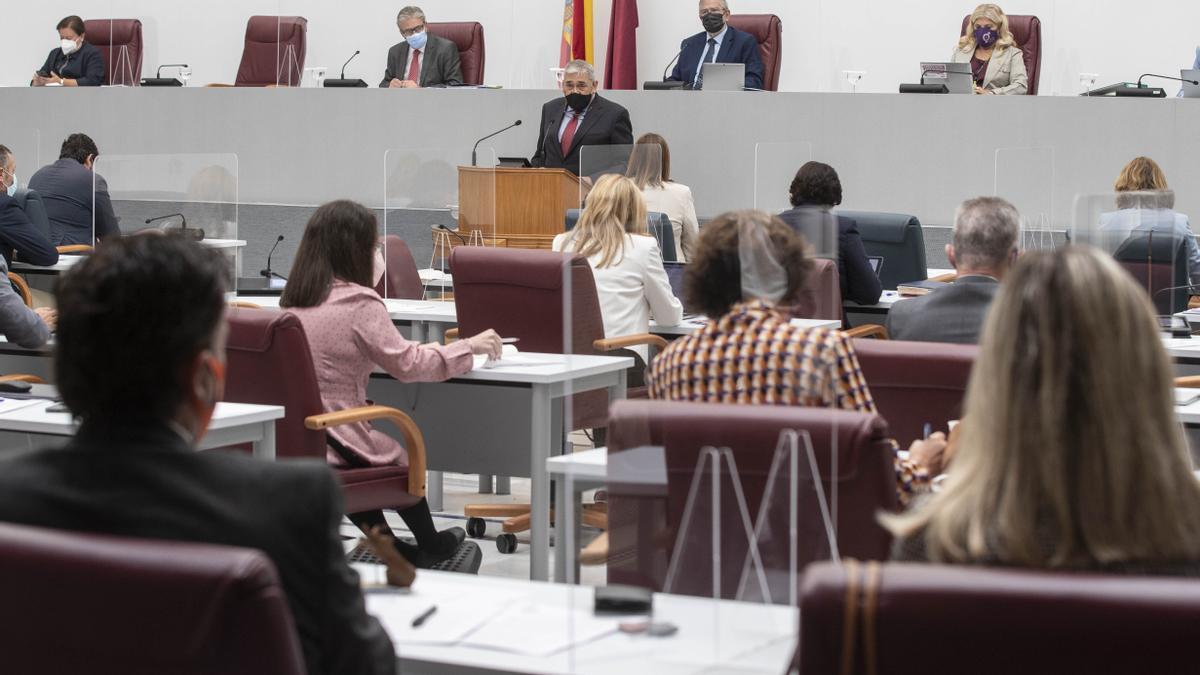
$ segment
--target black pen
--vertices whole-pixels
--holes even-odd
[[[413,620],[411,626],[413,628],[418,628],[424,624],[426,620],[432,616],[437,611],[437,606],[433,605],[428,609]]]

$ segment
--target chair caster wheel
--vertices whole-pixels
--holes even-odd
[[[509,554],[514,553],[517,549],[518,544],[516,536],[513,534],[506,533],[504,534],[500,534],[496,539],[496,545],[499,552],[503,554]]]
[[[486,521],[481,518],[472,517],[467,520],[466,527],[467,534],[472,538],[476,539],[483,538],[486,533]]]

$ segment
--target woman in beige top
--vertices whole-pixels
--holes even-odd
[[[994,4],[981,4],[971,14],[967,32],[959,41],[951,61],[957,63],[970,63],[976,94],[991,95],[1021,95],[1028,93],[1028,79],[1023,53],[1017,46],[1009,26],[1009,20],[999,6]]]
[[[689,187],[672,181],[670,177],[670,152],[666,140],[658,134],[647,133],[637,139],[628,167],[627,174],[642,193],[648,212],[665,213],[671,222],[675,243],[676,261],[685,263],[689,258],[699,235],[697,218],[692,193]]]

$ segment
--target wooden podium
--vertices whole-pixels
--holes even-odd
[[[475,230],[481,231],[487,243],[515,248],[550,249],[553,237],[564,231],[566,210],[580,207],[580,182],[578,177],[563,169],[515,168],[488,168],[459,166],[459,232],[466,238]]]

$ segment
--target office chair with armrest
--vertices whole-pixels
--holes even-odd
[[[664,213],[649,211],[647,215],[649,232],[657,241],[664,262],[677,262],[676,247],[673,227],[668,216]],[[582,213],[582,209],[568,209],[565,218],[565,230],[569,231],[574,229]]]
[[[825,319],[843,321],[843,309],[838,268],[833,260],[825,258],[814,258],[814,267],[804,288],[794,302],[786,309],[792,317],[806,319]],[[884,326],[876,324],[865,324],[843,332],[852,337],[877,337],[883,339],[889,338]]]
[[[21,619],[7,622],[0,639],[6,673],[74,673],[95,672],[247,675],[302,675],[306,670],[293,619],[273,563],[260,551],[218,545],[138,539],[0,524],[0,591],[7,614]],[[63,630],[71,630],[70,639],[64,639]]]
[[[742,14],[729,16],[728,24],[737,30],[749,33],[758,42],[760,54],[764,66],[763,89],[767,91],[778,91],[782,57],[782,22],[776,14]]]
[[[483,25],[477,22],[432,22],[425,25],[430,34],[450,40],[458,48],[464,85],[484,85],[486,54]]]
[[[1008,15],[1009,25],[1017,47],[1022,50],[1023,60],[1025,64],[1029,83],[1027,95],[1037,96],[1039,88],[1041,61],[1041,21],[1037,16],[1029,15]],[[968,13],[963,20],[960,35],[966,35],[969,28],[970,17]]]
[[[876,520],[880,512],[898,512],[893,453],[885,421],[879,415],[798,406],[742,405],[657,401],[618,401],[612,406],[610,424],[609,467],[617,466],[619,454],[648,448],[662,448],[666,464],[666,489],[650,490],[645,482],[625,484],[611,471],[608,480],[610,557],[607,576],[610,584],[628,584],[663,591],[677,533],[684,524],[685,507],[701,453],[705,447],[731,449],[752,523],[757,521],[781,431],[802,429],[811,435],[818,471],[836,521],[838,548],[843,557],[887,559],[892,537]],[[722,560],[739,561],[721,569],[723,597],[733,598],[747,545],[739,515],[731,495],[721,515],[723,537],[720,543]],[[799,568],[817,558],[810,557],[826,543],[824,523],[817,508],[800,508],[795,542]],[[683,580],[677,579],[670,592],[712,597],[711,567],[682,565]],[[835,443],[838,457],[835,475],[830,455]],[[836,509],[832,503],[834,481],[838,484]]]
[[[881,286],[886,290],[895,290],[899,284],[926,279],[928,275],[925,246],[922,227],[918,218],[912,215],[888,213],[838,210],[838,214],[856,220],[868,256],[879,256],[885,259],[880,275]]]
[[[16,191],[13,198],[17,205],[25,214],[31,223],[35,226],[49,239],[51,234],[51,228],[48,214],[44,201],[38,192],[25,188],[21,188]]]
[[[651,345],[659,349],[665,348],[667,342],[659,336],[647,334],[606,338],[592,271],[586,259],[576,254],[486,247],[456,247],[451,254],[451,267],[454,278],[459,331],[463,335],[473,335],[491,328],[503,336],[519,338],[521,351],[547,353],[600,354],[637,345]],[[503,532],[497,539],[497,547],[505,554],[516,549],[515,533],[529,529],[529,505],[468,505],[464,512],[470,519],[467,532],[476,538],[482,536],[486,527],[483,517],[505,517]],[[571,396],[571,419],[564,425],[569,430],[607,427],[609,399],[606,391],[594,391]],[[592,505],[589,522],[602,525],[599,505]],[[564,315],[569,312],[571,345],[565,346]],[[629,388],[628,398],[646,397],[645,387]],[[570,298],[565,297],[565,275],[570,277]]]
[[[86,255],[94,252],[94,246],[83,244],[74,244],[72,245],[66,245],[55,247],[59,254],[69,254]]]
[[[857,339],[853,344],[863,376],[880,415],[886,419],[891,433],[902,445],[923,437],[924,426],[927,422],[935,430],[947,431],[947,422],[961,419],[970,374],[979,351],[978,346],[915,342]]]
[[[90,19],[85,21],[85,40],[100,49],[106,70],[106,84],[113,86],[138,86],[141,80],[143,61],[143,47],[142,22],[137,19]]]
[[[307,19],[299,16],[251,16],[247,23],[243,52],[234,85],[238,87],[300,87],[306,57],[307,37]],[[229,87],[229,84],[210,84],[209,87]]]
[[[385,262],[386,268],[384,277],[374,289],[381,297],[401,299],[423,299],[424,289],[415,260],[407,243],[397,235],[387,235],[384,239]]]
[[[970,672],[976,675],[1087,673],[1166,673],[1195,671],[1194,627],[1200,620],[1200,583],[1190,578],[1125,576],[952,565],[848,562],[841,567],[817,562],[806,571],[801,590],[798,664],[801,675],[841,673],[849,675],[912,675],[941,672]],[[921,644],[919,657],[912,649]]]
[[[23,277],[17,273],[9,272],[8,278],[15,292],[20,296],[26,307],[33,308],[33,298],[31,289]]]
[[[1158,314],[1165,316],[1184,311],[1188,308],[1190,294],[1187,288],[1190,282],[1187,243],[1185,239],[1170,232],[1135,230],[1121,243],[1113,255],[1116,260],[1149,295]]]

